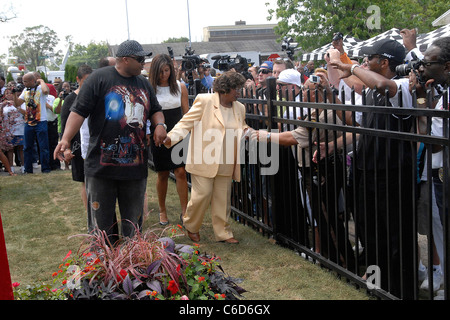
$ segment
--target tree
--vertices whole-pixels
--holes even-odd
[[[25,28],[21,34],[10,37],[11,46],[9,50],[13,55],[26,62],[30,70],[36,70],[36,68],[44,58],[42,58],[49,54],[55,54],[55,47],[59,44],[59,39],[56,32],[43,25]]]
[[[163,43],[182,43],[189,42],[189,38],[185,37],[175,38],[173,38],[172,37],[162,42]]]
[[[12,4],[7,8],[5,7],[0,10],[0,23],[5,22],[6,22],[15,18],[17,18],[17,15],[14,8]]]
[[[74,45],[71,56],[68,60],[67,64],[73,65],[78,68],[81,64],[86,64],[90,66],[94,69],[98,67],[98,64],[100,59],[109,55],[109,47],[107,43],[103,42],[97,43],[91,42],[86,46],[78,44]]]
[[[308,0],[304,1],[294,0],[277,0],[277,9],[269,9],[269,22],[274,16],[280,20],[274,32],[281,36],[290,36],[295,39],[302,51],[310,51],[331,42],[332,37],[334,32],[341,32],[345,35],[350,35],[361,40],[365,40],[392,28],[411,28],[418,27],[420,33],[428,32],[434,29],[430,23],[448,10],[448,0],[399,0],[395,1],[375,0]]]

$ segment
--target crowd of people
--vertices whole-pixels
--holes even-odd
[[[53,170],[61,169],[60,162],[52,159],[50,153],[56,146],[60,137],[60,108],[58,104],[63,98],[65,92],[71,92],[70,84],[58,78],[52,84],[43,82],[40,72],[31,72],[18,77],[16,81],[10,81],[6,84],[3,75],[0,79],[1,94],[0,99],[2,129],[0,133],[0,151],[1,163],[10,175],[16,175],[14,164],[19,167],[22,174],[29,174],[40,165],[42,173],[48,173]]]
[[[341,206],[335,204],[342,200],[341,190],[345,187],[343,170],[328,170],[328,175],[317,177],[317,167],[342,168],[346,163],[342,150],[344,142],[350,145],[353,135],[340,134],[326,137],[326,131],[285,124],[274,131],[264,121],[254,128],[246,122],[246,106],[237,101],[242,92],[246,98],[266,99],[267,78],[276,77],[278,99],[289,101],[338,102],[360,104],[364,95],[368,105],[410,108],[432,106],[439,110],[447,105],[439,87],[450,85],[450,38],[436,40],[423,55],[416,47],[414,30],[404,29],[402,33],[404,45],[394,40],[381,40],[366,50],[363,61],[350,59],[343,50],[342,39],[335,40],[326,57],[326,65],[316,65],[313,60],[303,64],[286,58],[279,58],[248,68],[250,78],[232,70],[214,78],[203,60],[193,75],[211,93],[199,94],[190,109],[187,88],[192,84],[176,61],[163,53],[152,58],[148,79],[142,76],[145,60],[150,54],[135,40],[127,40],[120,45],[115,58],[105,59],[97,71],[81,65],[77,76],[78,88],[72,92],[69,83],[47,84],[35,73],[26,73],[20,82],[4,85],[4,79],[0,80],[2,89],[0,149],[0,160],[10,175],[15,175],[11,168],[14,153],[23,173],[33,173],[33,164],[39,160],[43,174],[71,164],[73,180],[83,182],[81,194],[86,207],[89,232],[99,229],[106,232],[113,246],[119,239],[118,234],[130,238],[142,225],[147,208],[148,148],[152,154],[157,174],[156,190],[158,196],[159,222],[163,227],[169,223],[166,201],[169,172],[174,171],[181,208],[180,221],[192,241],[200,241],[200,228],[206,211],[210,206],[215,240],[233,244],[240,243],[234,237],[229,223],[231,208],[231,181],[240,181],[241,137],[288,146],[296,146],[299,174],[307,189],[300,203],[306,210],[313,230],[316,253],[337,258],[335,262],[353,271],[357,256],[345,254],[354,250],[350,241],[336,241],[336,234],[345,233],[345,223]],[[413,204],[409,198],[417,184],[411,173],[418,164],[413,162],[415,149],[411,144],[358,134],[357,149],[353,151],[358,161],[352,164],[352,173],[357,176],[356,199],[366,199],[358,202],[353,213],[360,236],[360,245],[367,254],[367,265],[378,265],[381,271],[381,287],[402,298],[412,298],[415,269]],[[437,253],[433,257],[433,284],[429,284],[428,272],[420,260],[419,273],[422,288],[438,291],[443,281],[443,216],[449,212],[442,202],[443,182],[438,173],[443,166],[442,150],[433,150],[432,197],[433,205],[433,247]],[[374,112],[359,112],[354,119],[339,111],[336,124],[346,124],[375,129],[410,132],[418,119],[421,134],[426,134],[426,119],[396,114],[389,117]],[[284,118],[324,122],[333,117],[332,110],[289,107],[278,114]],[[396,67],[411,59],[411,52],[415,52],[421,62],[418,70],[405,77],[396,75]],[[433,118],[432,135],[443,136],[442,119]],[[261,115],[268,114],[264,104],[255,103],[250,110]],[[115,211],[118,201],[122,224],[119,232]],[[191,175],[192,187],[189,200],[186,173]],[[271,223],[270,208],[265,208],[265,222]],[[426,90],[431,88],[436,98],[430,101]],[[322,243],[331,241],[335,246],[325,248]],[[346,96],[336,96],[335,91],[346,91]],[[316,90],[325,91],[327,95],[315,95]],[[413,91],[418,96],[417,103],[412,101]],[[348,93],[355,90],[355,96],[350,99]],[[319,229],[328,230],[328,234],[320,234]],[[324,143],[336,138],[337,143]],[[401,181],[387,177],[402,177]],[[270,192],[264,192],[270,201]]]

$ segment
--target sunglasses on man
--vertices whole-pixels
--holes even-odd
[[[258,73],[268,74],[273,72],[272,71],[268,69],[259,69]]]
[[[128,56],[128,57],[133,59],[137,61],[137,62],[143,64],[141,63],[145,63],[145,57],[143,56]]]

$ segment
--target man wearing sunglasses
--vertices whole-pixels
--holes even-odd
[[[71,112],[67,120],[64,134],[54,153],[54,157],[63,160],[71,151],[70,141],[79,130],[85,118],[89,117],[88,122],[90,138],[85,164],[85,179],[88,202],[88,231],[105,231],[112,245],[118,241],[119,230],[115,218],[116,201],[118,200],[122,222],[122,237],[132,237],[137,229],[141,229],[144,198],[148,172],[147,162],[148,154],[146,139],[146,127],[147,119],[151,120],[156,146],[160,146],[167,135],[164,117],[154,91],[147,79],[141,76],[145,61],[145,57],[150,56],[152,52],[145,51],[137,41],[127,40],[118,46],[115,65],[98,69],[90,75],[79,92],[76,103],[71,107]]]
[[[433,42],[423,55],[416,48],[412,48],[418,58],[421,59],[418,74],[419,77],[412,71],[409,76],[410,84],[410,90],[416,87],[417,99],[417,107],[422,108],[426,108],[430,107],[439,110],[444,110],[445,106],[444,102],[444,98],[449,98],[443,95],[443,87],[450,85],[450,37],[444,37]],[[442,264],[444,261],[444,241],[443,228],[445,220],[445,215],[448,215],[448,202],[445,208],[443,199],[444,171],[443,166],[444,152],[442,146],[437,145],[433,145],[432,152],[432,188],[433,192],[431,199],[436,202],[432,212],[433,221],[433,239],[432,244],[437,253],[433,257],[433,278],[431,287],[427,271],[424,280],[420,288],[426,290],[433,288],[434,292],[438,292],[436,299],[443,298],[443,290],[439,290],[443,282],[444,278],[442,270]],[[431,135],[436,136],[445,137],[444,132],[443,119],[438,117],[433,117],[431,125]],[[427,132],[427,117],[419,117],[420,132],[426,134]],[[431,101],[427,101],[427,89],[431,89]],[[447,100],[447,109],[449,104]]]
[[[355,173],[358,178],[356,190],[358,202],[356,213],[362,244],[367,253],[367,266],[378,266],[380,271],[381,288],[403,299],[413,299],[414,287],[414,252],[413,211],[411,197],[413,193],[414,178],[412,174],[415,162],[411,143],[391,138],[375,137],[361,133],[356,152]],[[343,77],[356,76],[368,89],[366,93],[366,105],[412,108],[412,97],[409,91],[409,78],[398,78],[395,71],[397,66],[404,63],[406,54],[404,46],[395,40],[385,39],[374,43],[372,47],[364,48],[368,59],[368,70],[356,64],[350,65],[335,59],[330,60],[331,67],[341,70]],[[393,114],[388,115],[374,112],[363,112],[361,127],[383,130],[410,132],[415,118],[408,115]]]

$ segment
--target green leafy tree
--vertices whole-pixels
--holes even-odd
[[[16,56],[21,60],[26,61],[30,70],[36,70],[36,67],[41,64],[43,57],[49,54],[55,54],[55,47],[59,44],[59,39],[56,32],[43,25],[25,28],[22,34],[11,36],[10,41],[11,45],[9,50],[12,55]]]
[[[163,43],[180,43],[189,42],[189,38],[185,37],[175,38],[173,38],[172,37],[162,42]]]
[[[90,66],[94,69],[98,67],[98,64],[100,59],[109,55],[109,47],[107,43],[103,42],[97,43],[92,42],[85,46],[76,43],[73,47],[72,54],[68,60],[67,64],[75,66],[77,69],[81,64],[86,64]]]
[[[65,81],[70,81],[68,82],[74,83],[76,82],[77,70],[78,69],[76,66],[72,65],[66,64],[65,69]]]
[[[12,81],[14,81],[14,79],[11,72],[8,72],[6,78],[6,83],[8,83]]]
[[[350,35],[361,40],[365,40],[376,35],[393,28],[418,28],[420,33],[428,32],[434,29],[430,23],[448,10],[448,0],[399,0],[395,1],[375,0],[308,0],[304,1],[292,0],[277,0],[277,9],[268,9],[269,15],[269,21],[274,17],[280,19],[274,33],[282,36],[290,36],[295,39],[302,51],[309,51],[331,42],[333,33],[338,31],[346,35]]]

